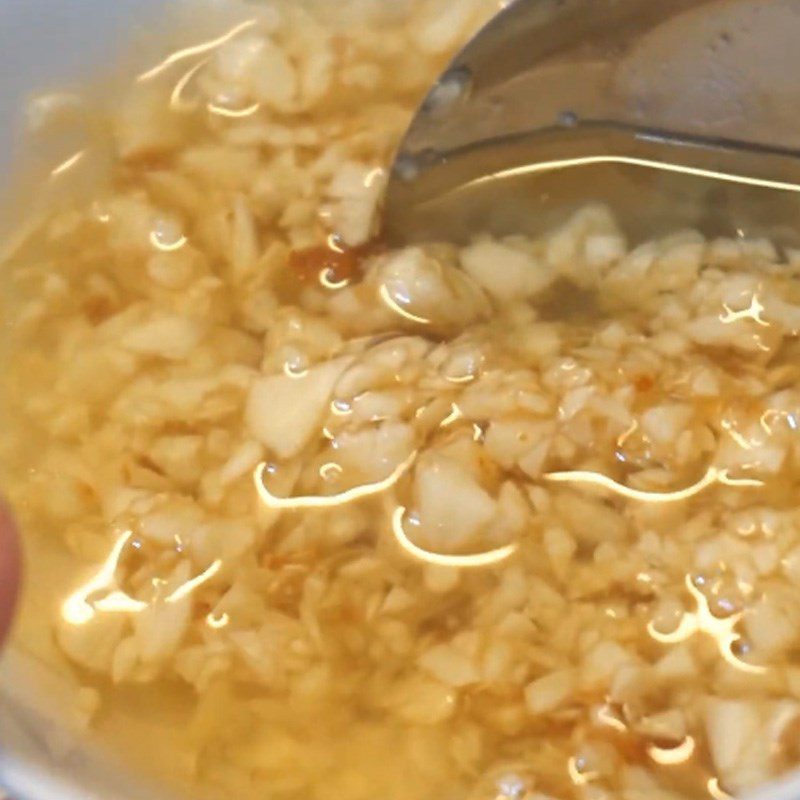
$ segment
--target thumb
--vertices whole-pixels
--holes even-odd
[[[16,528],[12,518],[6,507],[0,503],[0,643],[1,645],[9,630],[15,606],[19,586],[20,570],[20,554]]]

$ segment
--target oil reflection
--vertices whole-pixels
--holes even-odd
[[[213,629],[217,630],[224,628],[230,624],[230,617],[226,612],[218,616],[212,613],[211,613],[206,616],[206,624]]]
[[[579,470],[547,473],[543,476],[546,481],[594,485],[607,489],[620,496],[633,500],[650,503],[669,503],[684,500],[695,496],[714,484],[719,484],[735,487],[749,487],[756,488],[764,486],[764,482],[757,479],[731,478],[728,470],[711,466],[702,478],[694,484],[681,490],[658,492],[633,489],[601,473]]]
[[[610,706],[606,704],[597,709],[596,715],[597,720],[600,724],[611,728],[620,733],[626,733],[628,728],[624,721],[620,718]]]
[[[319,467],[319,476],[325,481],[333,481],[339,478],[343,473],[343,468],[337,462],[329,462]]]
[[[720,425],[731,437],[741,449],[748,451],[754,448],[755,443],[752,441],[744,437],[736,428],[733,422],[727,419],[722,419]]]
[[[647,749],[648,756],[654,761],[661,765],[676,765],[684,763],[690,759],[694,753],[696,745],[694,738],[688,735],[679,746],[671,748],[664,748],[653,745],[649,745]]]
[[[140,74],[137,78],[138,83],[150,80],[163,72],[175,64],[187,59],[207,53],[223,45],[245,31],[254,27],[258,22],[254,19],[248,19],[232,28],[221,36],[198,44],[181,49],[171,54],[152,68]]]
[[[759,420],[759,424],[768,437],[773,435],[773,426],[776,420],[784,419],[791,430],[796,431],[800,427],[800,423],[796,414],[786,411],[775,409],[769,409],[762,414]]]
[[[396,484],[405,473],[410,469],[417,457],[418,451],[413,451],[405,460],[398,465],[388,477],[378,482],[363,484],[337,494],[309,496],[288,497],[284,498],[273,495],[265,485],[264,477],[268,467],[266,462],[259,464],[254,473],[254,482],[260,498],[268,508],[280,510],[290,510],[337,507],[371,496],[377,495],[386,491]]]
[[[175,603],[191,595],[197,589],[218,573],[222,566],[222,561],[217,559],[203,572],[194,578],[184,583],[174,591],[166,598],[165,602],[170,603]]]
[[[209,102],[206,107],[210,113],[221,117],[236,119],[246,118],[255,115],[260,109],[260,103],[256,102],[242,109],[233,109],[222,106],[213,102]]]
[[[732,310],[728,304],[723,304],[725,313],[720,316],[720,321],[726,324],[731,324],[743,320],[750,320],[763,327],[770,327],[770,323],[764,320],[761,315],[765,308],[760,301],[757,295],[753,295],[749,307],[743,310],[737,311]]]
[[[343,417],[350,416],[353,412],[353,408],[349,402],[339,399],[331,401],[330,410],[334,416]]]
[[[284,362],[282,370],[286,377],[297,380],[305,378],[309,372],[308,368],[301,367],[289,359],[289,361]]]
[[[417,559],[434,565],[457,568],[479,568],[501,563],[515,554],[519,546],[515,543],[486,552],[466,555],[454,555],[438,554],[424,549],[413,543],[408,537],[404,529],[403,522],[406,512],[406,508],[398,505],[392,516],[392,531],[397,542],[403,550]]]
[[[732,647],[742,638],[734,631],[742,616],[741,611],[724,618],[717,617],[712,613],[707,599],[694,583],[688,574],[684,582],[687,589],[698,605],[696,612],[685,612],[676,630],[670,633],[663,633],[657,630],[652,620],[647,626],[648,633],[655,640],[664,644],[672,644],[684,641],[697,633],[705,633],[715,640],[719,653],[728,664],[738,670],[752,674],[763,674],[767,671],[766,667],[745,662],[735,656]]]
[[[719,778],[713,777],[707,781],[707,789],[710,796],[716,800],[735,800],[733,796],[724,791],[720,786]]]
[[[445,428],[455,423],[463,417],[461,410],[457,404],[453,403],[451,405],[451,410],[447,417],[440,423],[440,428]]]
[[[330,233],[326,238],[326,244],[328,248],[340,254],[345,254],[346,252],[345,248],[341,245],[341,241],[339,236],[334,233]]]
[[[390,489],[411,469],[419,453],[415,450],[383,480],[359,485],[335,494],[281,497],[272,493],[264,481],[271,468],[265,461],[256,467],[252,477],[260,499],[269,508],[277,510],[323,509],[340,507],[356,501],[383,493]],[[681,490],[660,493],[632,489],[602,474],[589,471],[549,472],[542,477],[548,481],[592,484],[609,489],[626,498],[651,503],[675,502],[692,497],[715,483],[740,487],[760,487],[764,485],[762,480],[730,478],[727,471],[711,467],[702,479],[691,486]],[[448,555],[431,552],[413,543],[404,530],[403,522],[406,512],[405,506],[397,506],[392,513],[392,531],[397,542],[404,551],[421,561],[442,566],[465,568],[477,568],[499,563],[511,557],[518,550],[518,544],[514,543],[482,553],[463,555]],[[729,625],[731,620],[717,620],[704,605],[698,615],[686,615],[677,630],[670,634],[660,634],[650,626],[652,636],[663,643],[681,641],[699,630],[711,633],[717,632],[716,623]],[[761,669],[735,659],[730,647],[739,637],[731,632],[732,624],[727,630],[723,654],[733,665],[759,673]],[[329,481],[340,476],[341,466],[332,462],[321,467],[318,472],[322,478]],[[460,409],[453,403],[450,413],[442,424],[443,428],[462,418]],[[691,584],[690,591],[699,599],[704,597]],[[484,432],[478,427],[476,437]]]
[[[382,284],[379,289],[379,296],[383,303],[393,312],[412,322],[424,325],[431,325],[431,320],[414,314],[406,309],[395,300],[391,295],[386,285]]]
[[[593,781],[595,781],[600,777],[600,773],[594,770],[587,769],[583,758],[573,756],[568,759],[567,766],[568,775],[575,786],[585,786]]]
[[[117,539],[108,556],[95,575],[66,599],[61,608],[61,615],[66,623],[76,626],[86,625],[99,613],[118,613],[137,614],[147,609],[151,603],[135,599],[120,589],[116,576],[122,555],[127,545],[133,541],[133,531],[126,531]],[[182,584],[163,599],[164,603],[173,604],[189,597],[192,593],[218,573],[222,566],[222,561],[217,559],[203,572]],[[102,596],[92,601],[92,597],[105,592]],[[164,582],[153,579],[154,586]]]
[[[635,434],[639,428],[639,422],[634,419],[623,433],[616,439],[616,445],[618,449],[622,449],[625,445],[631,436]]]
[[[86,155],[86,150],[80,150],[69,157],[51,170],[50,175],[51,178],[56,178],[66,173],[76,166]]]
[[[209,63],[210,59],[208,58],[202,60],[191,68],[178,80],[173,88],[170,96],[169,105],[170,110],[177,112],[188,112],[193,111],[197,107],[197,103],[192,103],[184,99],[184,93],[194,77]]]
[[[166,232],[158,230],[152,230],[149,235],[149,240],[153,247],[163,252],[169,253],[176,252],[185,246],[188,242],[188,238],[184,235],[179,235],[171,241],[166,240]]]
[[[724,182],[797,193],[800,192],[800,185],[792,183],[762,179],[744,175],[738,175],[677,164],[634,157],[610,155],[606,154],[532,163],[500,171],[475,179],[461,188],[469,189],[493,181],[584,166],[611,164],[642,167],[691,176],[712,179]]]
[[[473,382],[476,378],[476,376],[472,374],[469,374],[461,376],[454,376],[448,375],[444,376],[447,381],[451,383],[458,384],[464,384]]]
[[[346,277],[341,279],[337,279],[335,270],[328,268],[324,268],[319,274],[318,279],[321,286],[326,289],[334,291],[345,288],[351,283],[351,279]]]
[[[64,621],[77,626],[87,624],[95,615],[95,604],[90,604],[88,600],[92,595],[105,590],[110,590],[105,599],[107,607],[111,602],[111,608],[106,607],[106,611],[117,610],[122,612],[137,613],[145,608],[146,604],[129,597],[117,589],[115,577],[122,553],[134,535],[129,530],[117,540],[105,562],[101,566],[96,574],[85,585],[81,587],[63,603],[61,612]]]

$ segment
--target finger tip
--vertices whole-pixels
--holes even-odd
[[[4,639],[9,630],[16,605],[20,578],[20,554],[18,537],[13,519],[5,506],[0,504],[0,643]]]

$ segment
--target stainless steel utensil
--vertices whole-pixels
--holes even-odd
[[[770,235],[787,244],[799,244],[800,211],[800,0],[517,0],[495,17],[456,57],[428,94],[398,151],[386,198],[384,231],[393,245],[430,238],[463,241],[475,230],[536,233],[580,205],[596,199],[611,204],[632,236],[654,235],[684,226],[698,226],[708,234]]]

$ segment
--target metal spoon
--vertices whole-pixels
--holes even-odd
[[[610,203],[632,236],[656,235],[687,226],[700,227],[707,235],[770,235],[789,245],[800,241],[800,0],[517,0],[501,12],[459,53],[426,97],[398,151],[386,197],[385,232],[392,245],[434,239],[465,241],[477,230],[502,234],[539,232],[590,200]]]

